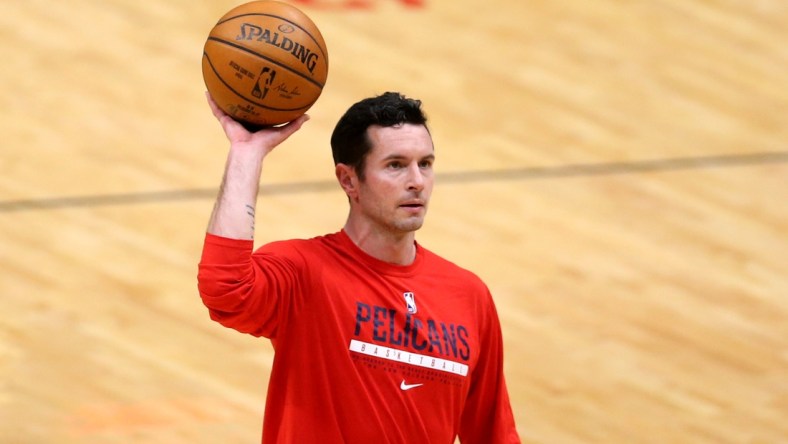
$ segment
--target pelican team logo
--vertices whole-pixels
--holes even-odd
[[[417,311],[417,307],[415,301],[415,296],[413,292],[404,292],[403,296],[405,300],[407,308],[407,313],[411,314],[415,314]]]

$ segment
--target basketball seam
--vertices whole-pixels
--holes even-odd
[[[278,108],[267,105],[251,100],[237,91],[229,84],[224,80],[213,64],[209,55],[205,51],[203,55],[207,61],[211,69],[216,76],[216,77],[227,89],[231,91],[240,98],[248,102],[263,108],[275,111],[282,111],[286,112],[295,111],[299,111],[311,107],[314,103],[314,102],[307,105],[295,108]]]
[[[259,57],[289,71],[296,75],[313,84],[322,90],[325,85],[307,76],[287,65],[258,52],[252,50],[246,47],[233,42],[215,37],[208,37],[208,39],[217,42],[230,46]]]
[[[326,52],[314,36],[307,30],[297,23],[293,22],[288,19],[284,17],[272,14],[260,13],[245,13],[228,18],[224,20],[219,21],[215,26],[219,26],[219,25],[229,21],[240,17],[251,16],[263,16],[275,18],[279,19],[292,25],[299,29],[312,39],[312,40],[320,51],[323,58],[326,62],[326,67],[328,64],[328,58]]]

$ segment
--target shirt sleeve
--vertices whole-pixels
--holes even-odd
[[[520,440],[516,428],[503,372],[503,345],[502,334],[496,310],[488,291],[489,304],[481,320],[480,355],[476,366],[473,371],[471,385],[462,414],[459,437],[462,444],[520,444]]]
[[[274,339],[283,313],[286,309],[297,281],[295,267],[287,258],[258,252],[253,254],[253,241],[229,239],[206,233],[201,260],[198,269],[198,290],[203,302],[208,309],[211,319],[227,327],[256,336],[262,336]]]

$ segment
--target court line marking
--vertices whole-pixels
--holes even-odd
[[[598,176],[641,173],[669,172],[674,171],[788,163],[788,151],[696,157],[674,158],[623,162],[571,164],[545,167],[533,167],[491,170],[449,172],[437,174],[437,178],[442,184],[449,183],[459,184],[477,182],[513,181]],[[70,208],[127,205],[163,202],[214,199],[219,191],[215,188],[196,188],[179,190],[93,195],[0,201],[0,213],[8,213],[18,211],[48,210]],[[279,195],[329,191],[338,189],[335,180],[319,180],[277,184],[260,185],[260,195]]]

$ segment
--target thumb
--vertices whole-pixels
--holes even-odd
[[[309,115],[305,114],[279,127],[267,128],[254,134],[257,135],[268,138],[271,146],[275,146],[283,142],[302,127],[303,124],[310,119]]]

